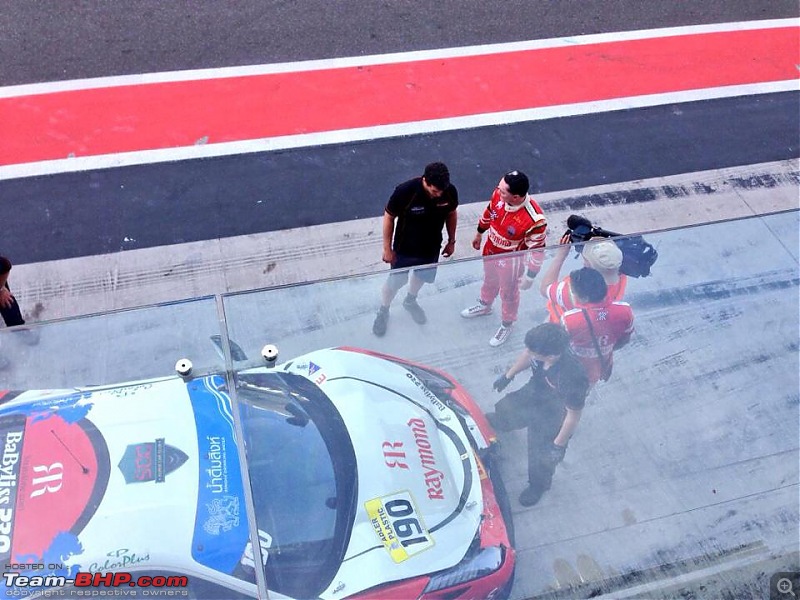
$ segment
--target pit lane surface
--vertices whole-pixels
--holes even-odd
[[[465,202],[485,196],[482,180],[514,167],[533,174],[533,193],[793,158],[798,154],[796,71],[798,24],[787,19],[696,28],[683,28],[561,39],[512,45],[449,49],[442,52],[266,66],[248,70],[196,71],[10,87],[0,89],[0,115],[10,124],[0,159],[1,196],[30,208],[4,244],[17,263],[68,258],[345,221],[381,214],[384,182],[402,180],[419,156],[436,155],[450,163]],[[508,64],[511,78],[522,78],[511,95],[491,77]],[[51,225],[52,237],[39,236],[38,255],[31,256],[27,235],[44,223]],[[100,217],[100,235],[89,239],[79,234],[86,224]],[[141,168],[100,168],[144,163]]]

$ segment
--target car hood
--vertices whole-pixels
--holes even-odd
[[[79,390],[29,391],[15,395],[14,402],[0,406],[0,437],[5,440],[3,463],[13,466],[0,475],[13,484],[0,484],[0,507],[5,507],[13,529],[11,536],[0,536],[0,553],[5,563],[24,562],[47,564],[54,575],[68,576],[79,570],[95,572],[139,568],[152,565],[179,569],[183,574],[201,571],[231,579],[249,538],[240,468],[228,396],[220,391],[222,377],[210,376],[188,381],[170,378]],[[34,575],[51,574],[47,571],[35,571]]]
[[[356,351],[340,349],[329,349],[307,354],[284,366],[284,370],[301,375],[318,385],[339,411],[352,441],[357,461],[357,501],[353,509],[352,531],[341,567],[323,597],[342,597],[385,582],[426,574],[451,567],[463,558],[478,530],[482,508],[482,499],[478,471],[469,440],[455,413],[438,398],[410,371],[401,364]]]

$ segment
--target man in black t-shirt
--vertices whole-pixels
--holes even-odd
[[[441,252],[442,256],[449,257],[454,253],[457,218],[458,194],[454,185],[450,183],[449,169],[441,161],[426,165],[423,175],[398,185],[386,205],[383,221],[383,261],[390,264],[392,271],[382,289],[382,302],[373,324],[373,334],[383,336],[386,332],[390,305],[400,288],[409,283],[408,293],[402,304],[417,324],[424,324],[427,320],[424,310],[417,304],[417,295],[423,284],[434,282],[442,241],[442,229],[446,228],[448,240]],[[409,270],[408,267],[423,267]]]
[[[506,395],[495,404],[495,412],[486,416],[497,431],[509,431],[527,427],[529,485],[518,498],[523,506],[533,506],[550,487],[557,464],[563,460],[569,440],[578,425],[589,389],[589,381],[584,366],[569,352],[569,335],[561,326],[553,323],[544,323],[530,330],[525,337],[525,349],[514,364],[495,381],[492,387],[499,392],[503,390],[517,374],[530,368],[532,373],[528,382],[519,389]]]

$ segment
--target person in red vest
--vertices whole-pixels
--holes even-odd
[[[581,255],[585,266],[593,268],[601,273],[607,285],[608,291],[605,299],[610,302],[623,300],[627,284],[627,276],[620,273],[619,269],[622,263],[623,255],[616,243],[607,238],[594,238],[584,245]],[[545,297],[548,301],[547,308],[550,322],[561,323],[561,317],[565,311],[575,308],[575,304],[569,275],[553,286],[549,286],[549,291]]]
[[[542,265],[547,223],[542,210],[529,193],[529,180],[525,174],[515,170],[505,174],[496,187],[479,221],[472,245],[476,250],[481,249],[483,233],[489,232],[482,249],[484,276],[478,303],[463,310],[460,315],[466,319],[492,314],[492,304],[499,294],[501,301],[501,325],[489,342],[490,346],[499,346],[508,340],[513,325],[517,318],[521,290],[530,288]],[[533,250],[527,253],[511,254],[516,251]]]
[[[602,274],[594,268],[586,267],[571,272],[569,276],[569,296],[556,293],[563,282],[558,282],[560,271],[570,250],[568,233],[560,239],[562,244],[542,278],[540,288],[541,294],[562,311],[559,320],[570,336],[570,350],[585,366],[591,386],[601,380],[606,381],[610,377],[613,367],[613,353],[627,344],[634,330],[633,313],[629,304],[621,301],[610,300],[608,286]]]

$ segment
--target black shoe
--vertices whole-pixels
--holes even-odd
[[[538,503],[542,496],[545,490],[538,489],[533,487],[529,485],[519,496],[519,501],[522,506],[527,507],[533,506]]]
[[[403,307],[409,312],[416,323],[421,325],[426,323],[427,319],[424,310],[420,307],[415,298],[408,296],[403,300]]]
[[[378,311],[373,324],[372,331],[376,336],[381,337],[386,333],[387,329],[387,324],[389,316],[389,310],[385,307],[381,307]]]
[[[498,417],[496,412],[492,411],[492,412],[485,413],[485,417],[494,430],[497,432],[501,431],[502,429],[500,426],[501,424]]]

